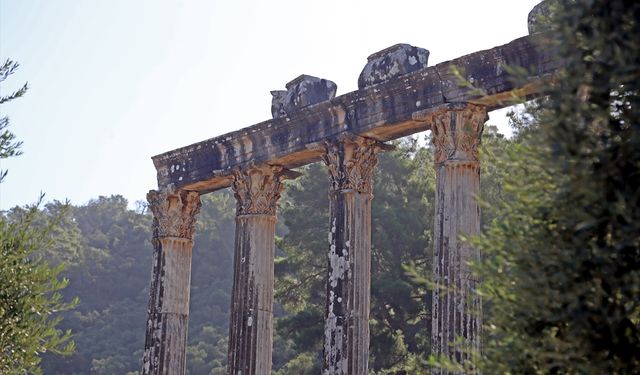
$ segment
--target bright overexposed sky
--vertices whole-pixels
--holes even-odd
[[[336,0],[309,1],[187,0],[0,0],[0,58],[18,60],[21,69],[2,84],[0,94],[6,95],[28,80],[30,89],[24,97],[0,107],[0,115],[9,115],[12,130],[23,143],[24,155],[0,161],[0,169],[10,171],[0,188],[0,209],[34,202],[43,190],[47,200],[68,198],[77,205],[102,195],[122,194],[132,202],[144,199],[147,191],[157,187],[151,156],[270,119],[271,90],[284,89],[284,84],[303,73],[329,79],[338,85],[337,96],[357,89],[357,78],[370,54],[401,41],[431,50],[429,65],[506,43],[527,34],[527,14],[540,0],[424,0],[420,1]],[[505,125],[504,112],[492,113],[489,123]]]

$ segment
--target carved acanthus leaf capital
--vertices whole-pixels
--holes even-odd
[[[325,141],[325,152],[323,155],[323,160],[328,168],[330,176],[330,194],[342,190],[354,190],[360,193],[372,194],[372,179],[377,161],[377,153],[390,147],[372,139],[355,136],[346,136],[330,141]]]
[[[448,161],[462,161],[475,163],[479,162],[478,151],[484,124],[488,118],[486,107],[472,104],[456,104],[441,109],[429,115],[428,121],[431,122],[432,138],[432,142],[435,147],[435,163],[438,164]]]
[[[236,201],[237,215],[248,215],[252,214],[271,215],[276,215],[277,202],[281,195],[284,180],[297,177],[298,173],[286,169],[280,166],[264,165],[257,166],[252,164],[242,168],[236,168],[233,172],[234,179],[232,185]]]
[[[178,189],[172,186],[170,186],[160,191],[151,190],[147,195],[149,206],[154,216],[154,228],[158,231],[154,235],[159,238],[164,237],[177,237],[192,240],[195,231],[196,215],[199,213],[201,205],[199,194],[200,193]]]

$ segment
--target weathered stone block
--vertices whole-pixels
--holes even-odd
[[[544,0],[533,8],[528,15],[528,28],[529,34],[533,34],[550,30],[550,19],[554,9],[557,5],[557,0]]]
[[[285,117],[289,114],[300,108],[333,99],[336,95],[337,85],[332,81],[302,74],[298,77],[286,85],[287,90],[280,90],[270,91],[273,96],[271,110],[273,118],[278,118]]]
[[[361,89],[386,81],[392,78],[404,75],[427,67],[430,52],[422,48],[412,46],[408,44],[397,44],[370,55],[368,61],[360,75],[358,81],[358,87]]]

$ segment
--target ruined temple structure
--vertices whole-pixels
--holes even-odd
[[[273,92],[271,120],[153,157],[160,188],[149,192],[148,199],[153,216],[153,265],[142,374],[185,374],[192,244],[201,195],[231,186],[236,198],[235,258],[227,370],[229,375],[263,375],[271,373],[273,318],[274,240],[277,204],[286,180],[298,177],[295,168],[321,160],[329,171],[330,221],[327,225],[328,237],[323,375],[368,374],[370,285],[372,183],[378,154],[390,148],[386,141],[431,129],[437,175],[433,275],[436,286],[432,300],[432,352],[463,362],[474,351],[481,351],[482,308],[480,298],[474,293],[477,283],[467,265],[481,256],[477,250],[459,240],[459,236],[480,233],[480,211],[474,197],[479,191],[480,168],[477,151],[488,112],[544,93],[542,82],[552,76],[561,64],[534,15],[547,11],[542,3],[530,15],[530,34],[503,45],[428,67],[429,51],[401,43],[371,55],[359,78],[358,90],[335,98],[336,85],[329,80],[303,75],[286,85],[286,90]],[[507,66],[524,68],[529,76],[515,80]],[[461,85],[451,68],[456,67],[475,88]],[[432,370],[438,374],[449,374],[443,370]]]

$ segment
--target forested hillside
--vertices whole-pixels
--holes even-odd
[[[59,233],[55,233],[55,246],[47,252],[48,257],[56,261],[62,260],[67,264],[66,274],[71,284],[63,291],[66,296],[78,296],[81,302],[76,309],[66,314],[60,328],[72,328],[77,346],[76,354],[66,358],[50,356],[43,361],[44,374],[122,374],[139,371],[142,355],[151,265],[150,225],[152,217],[142,208],[136,212],[128,209],[126,200],[120,196],[99,197],[85,206],[71,208],[68,219]],[[193,374],[210,374],[213,367],[223,372],[226,353],[227,322],[232,278],[233,216],[235,208],[233,199],[227,191],[204,197],[193,259],[191,299],[192,303],[189,333],[189,371]],[[43,214],[49,215],[56,211],[58,203],[48,204]]]
[[[62,227],[52,234],[54,244],[44,255],[55,263],[64,261],[70,284],[64,291],[65,296],[81,298],[78,307],[65,314],[60,329],[72,329],[77,347],[76,353],[69,357],[45,356],[43,367],[45,374],[125,374],[139,371],[142,354],[151,265],[150,225],[151,217],[142,203],[136,210],[128,209],[125,198],[115,195],[96,199],[83,206],[71,206]],[[373,210],[371,345],[371,369],[380,373],[416,373],[429,352],[429,294],[422,285],[414,283],[407,268],[427,276],[430,270],[433,217],[434,173],[431,147],[407,138],[398,144],[396,150],[381,156],[375,180]],[[303,169],[305,175],[289,184],[280,204],[276,267],[276,335],[274,345],[274,371],[278,374],[317,374],[322,347],[325,258],[327,243],[326,229],[328,220],[327,175],[321,163]],[[233,266],[235,200],[229,190],[203,196],[203,206],[199,216],[193,258],[188,357],[188,374],[225,374],[228,318]],[[484,198],[492,202],[500,198],[499,171],[484,164],[482,186]],[[497,134],[495,128],[487,127],[483,140],[486,159],[499,154],[510,142]],[[54,201],[41,210],[42,220],[57,213],[64,204]],[[21,209],[17,208],[5,214],[10,217],[20,214]]]

